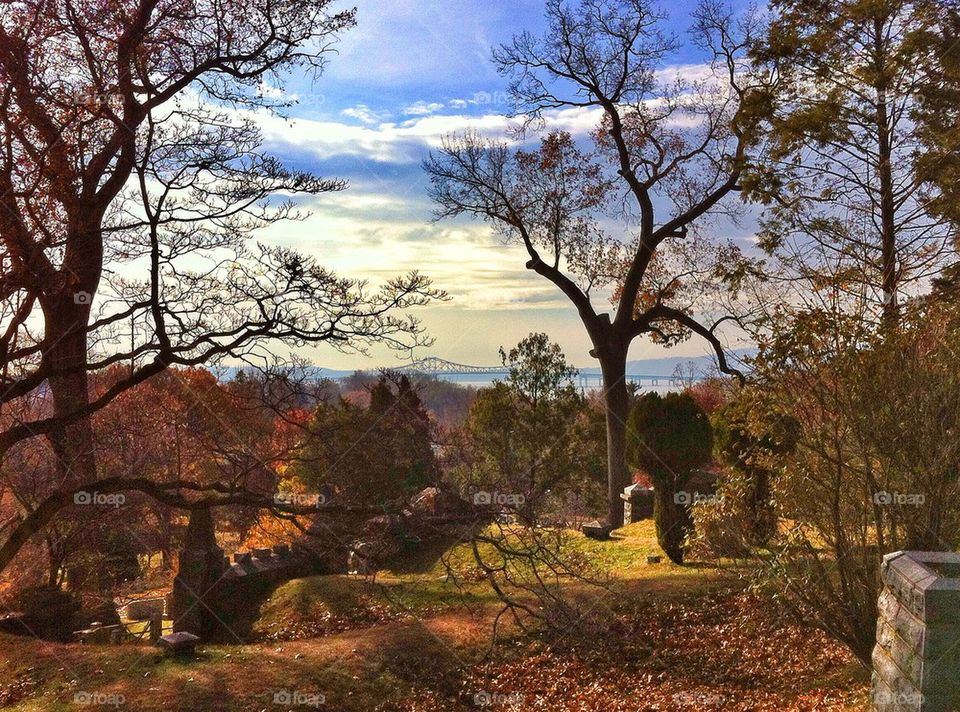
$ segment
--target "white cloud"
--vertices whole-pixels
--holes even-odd
[[[314,256],[323,264],[346,276],[362,276],[378,283],[414,268],[430,276],[438,288],[445,289],[458,307],[469,309],[525,309],[533,303],[540,307],[565,307],[565,298],[555,287],[525,268],[526,254],[521,246],[504,244],[494,236],[490,227],[480,223],[460,224],[431,224],[424,196],[412,202],[423,209],[422,215],[415,210],[406,217],[379,211],[378,204],[393,204],[394,199],[351,189],[340,194],[320,196],[309,202],[310,218],[302,222],[289,222],[272,225],[264,235]],[[337,208],[344,203],[371,208],[363,220],[352,214],[344,214]]]
[[[295,101],[299,98],[297,94],[289,94],[281,88],[272,85],[265,81],[261,81],[258,86],[258,91],[263,96],[272,99],[281,99],[285,101]]]
[[[426,102],[421,100],[404,108],[402,113],[406,115],[417,116],[429,115],[435,113],[444,107],[443,103],[431,102]]]
[[[513,122],[505,117],[496,115],[478,116],[436,115],[414,119],[401,124],[391,123],[361,126],[341,122],[304,119],[285,119],[263,112],[258,112],[256,118],[263,131],[268,146],[293,148],[299,153],[308,153],[318,160],[327,160],[340,156],[353,156],[386,163],[418,163],[424,156],[425,151],[439,146],[444,136],[452,132],[473,129],[490,136],[504,136]]]
[[[695,64],[684,64],[670,65],[656,71],[654,76],[660,83],[670,84],[679,80],[688,84],[700,81],[708,81],[715,77],[715,73],[710,64],[704,63],[697,63]]]
[[[369,125],[377,124],[390,118],[390,112],[374,111],[364,104],[360,104],[353,107],[350,107],[341,111],[342,115],[359,120],[363,123]]]
[[[439,147],[444,137],[451,133],[474,130],[492,138],[509,139],[509,130],[518,126],[518,121],[497,113],[475,116],[460,114],[436,114],[418,117],[399,123],[378,121],[379,116],[375,112],[365,113],[362,107],[355,107],[342,112],[367,124],[363,126],[335,121],[297,118],[288,120],[261,111],[256,116],[269,146],[295,148],[298,153],[308,153],[318,160],[327,160],[340,156],[351,156],[386,163],[416,163],[422,160],[426,151]],[[575,135],[585,135],[597,125],[600,117],[600,109],[573,108],[549,113],[546,117],[546,128],[565,130]]]

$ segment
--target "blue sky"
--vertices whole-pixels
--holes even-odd
[[[268,149],[292,166],[349,180],[347,191],[310,201],[311,217],[302,223],[274,225],[267,240],[297,247],[346,276],[365,278],[374,283],[415,267],[430,276],[453,297],[450,302],[417,311],[437,343],[417,356],[432,354],[462,362],[481,364],[497,363],[497,348],[511,345],[531,331],[545,331],[562,345],[571,363],[582,366],[596,365],[588,354],[590,346],[574,310],[550,284],[525,269],[522,248],[501,244],[485,225],[467,221],[433,223],[421,162],[445,134],[470,127],[497,136],[509,127],[505,83],[490,63],[491,48],[523,30],[539,33],[543,29],[542,0],[468,2],[464,0],[362,0],[357,3],[357,27],[345,34],[322,77],[313,85],[304,77],[290,77],[283,88],[299,102],[287,111],[288,119],[261,116]],[[673,6],[665,26],[683,41],[665,75],[694,71],[703,58],[685,37],[689,9]],[[375,348],[369,361],[321,347],[308,354],[317,364],[336,368],[395,364],[395,356]],[[583,112],[564,112],[551,117],[550,124],[582,135],[593,126],[595,118]],[[638,340],[630,357],[665,356],[662,349]],[[692,341],[673,351],[674,356],[706,353],[703,344]],[[598,308],[606,308],[605,300],[596,299]]]

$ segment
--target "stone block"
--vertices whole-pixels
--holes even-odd
[[[189,655],[194,653],[196,647],[200,640],[198,636],[185,631],[176,632],[159,637],[158,645],[169,655]]]
[[[926,552],[904,551],[886,555],[880,568],[884,589],[878,601],[877,643],[872,656],[874,671],[872,686],[873,709],[883,712],[955,712],[960,709],[960,554],[949,552]]]
[[[586,523],[581,526],[581,530],[585,536],[592,539],[601,540],[608,539],[611,531],[611,527],[607,525],[602,525],[599,521],[595,520],[590,522]]]

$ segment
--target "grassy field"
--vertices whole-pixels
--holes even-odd
[[[644,522],[621,529],[609,543],[576,538],[571,544],[586,557],[615,571],[620,581],[608,589],[579,588],[593,613],[559,639],[547,639],[510,629],[494,655],[487,656],[497,600],[483,582],[459,590],[447,581],[438,551],[427,552],[402,570],[380,572],[374,582],[344,575],[293,580],[277,588],[252,619],[245,642],[204,646],[195,660],[169,660],[149,646],[86,646],[57,644],[0,636],[0,709],[30,712],[78,709],[75,700],[89,699],[124,710],[232,711],[314,709],[354,711],[385,710],[420,712],[479,709],[575,711],[584,710],[866,710],[867,676],[842,649],[815,632],[788,625],[729,578],[708,567],[646,564],[646,556],[657,551],[651,523]],[[466,550],[446,551],[450,561],[468,563]]]

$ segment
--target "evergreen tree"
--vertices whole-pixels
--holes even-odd
[[[711,461],[712,435],[709,419],[688,393],[670,393],[663,397],[654,391],[640,397],[631,412],[628,422],[628,454],[631,464],[644,470],[652,479],[655,491],[654,515],[659,545],[674,563],[683,563],[683,542],[693,525],[688,505],[693,497],[684,490],[694,471]]]

